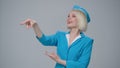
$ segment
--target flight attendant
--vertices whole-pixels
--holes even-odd
[[[38,25],[35,20],[29,19],[26,20],[21,23],[22,24],[24,25],[25,24],[27,28],[33,28],[36,35],[36,37],[40,43],[41,42],[43,45],[48,46],[56,46],[57,48],[57,54],[55,53],[50,53],[46,52],[47,57],[48,56],[56,62],[55,68],[87,68],[89,64],[92,50],[93,40],[93,39],[85,35],[83,32],[85,32],[87,28],[87,26],[90,21],[90,17],[88,13],[85,9],[80,6],[76,5],[74,5],[72,9],[68,15],[67,22],[67,27],[69,30],[69,32],[67,32],[57,31],[55,34],[47,36],[41,31]]]

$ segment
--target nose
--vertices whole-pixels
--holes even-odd
[[[68,19],[69,20],[73,17],[69,16]]]
[[[68,17],[67,20],[68,21],[70,21],[72,19]]]

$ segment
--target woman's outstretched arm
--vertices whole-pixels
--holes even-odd
[[[42,32],[39,27],[37,23],[36,22],[33,26],[33,29],[36,35],[36,36],[40,38],[42,36]]]
[[[35,32],[36,36],[40,38],[42,36],[42,32],[39,27],[35,20],[29,19],[26,20],[19,24],[24,25],[26,25],[27,28],[33,28],[34,32]]]
[[[47,36],[43,33],[42,32],[39,27],[35,20],[29,19],[26,20],[19,24],[23,25],[27,25],[26,26],[29,30],[29,28],[33,28],[33,29],[36,35],[36,37],[39,41],[40,42],[44,45],[53,45],[57,46],[57,36],[58,38],[57,34],[58,34],[57,32],[56,34]]]

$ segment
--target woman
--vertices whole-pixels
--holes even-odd
[[[86,36],[83,32],[85,32],[87,28],[87,24],[90,22],[90,18],[88,12],[83,8],[77,5],[75,5],[72,10],[69,14],[67,20],[67,27],[70,31],[66,33],[65,32],[61,32],[61,31],[56,32],[56,34],[48,36],[47,36],[43,33],[42,32],[39,28],[39,27],[36,22],[37,21],[31,20],[33,19],[28,19],[21,23],[22,24],[24,25],[25,24],[27,28],[33,28],[36,35],[36,37],[43,45],[48,46],[56,46],[57,48],[57,54],[53,53],[50,53],[46,52],[46,56],[47,55],[52,59],[55,61],[56,61],[56,65],[55,68],[87,68],[89,63],[92,50],[93,39],[90,39],[92,38]]]

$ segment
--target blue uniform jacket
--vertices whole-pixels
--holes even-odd
[[[41,35],[43,36],[39,38],[38,36],[37,38],[43,45],[48,46],[56,46],[57,48],[57,54],[61,59],[66,61],[66,66],[62,65],[58,63],[57,62],[55,68],[87,68],[89,63],[92,50],[93,39],[90,38],[84,35],[81,31],[81,34],[80,32],[81,38],[77,39],[76,41],[72,43],[70,47],[68,47],[68,44],[66,36],[67,33],[66,32],[62,32],[58,31],[57,33],[56,31],[56,34],[48,36],[47,36],[44,34]]]

